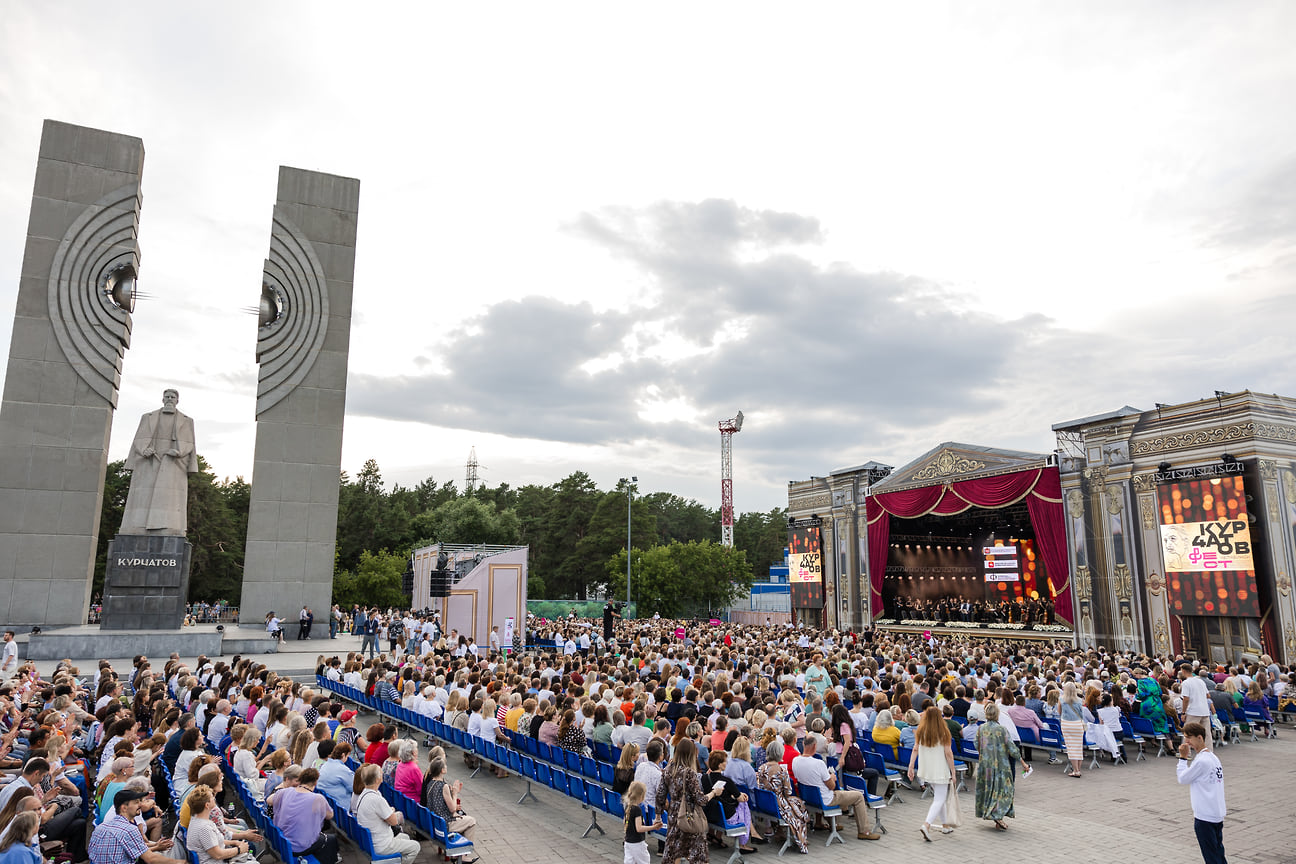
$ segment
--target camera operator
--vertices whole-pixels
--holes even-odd
[[[603,635],[605,644],[613,641],[614,621],[622,617],[617,610],[618,604],[614,601],[610,600],[606,603],[603,613]]]

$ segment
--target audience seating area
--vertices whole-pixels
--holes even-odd
[[[285,864],[320,864],[315,857],[295,855],[283,833],[274,823],[264,803],[255,796],[240,776],[235,773],[231,762],[220,751],[216,743],[209,741],[205,743],[209,752],[218,757],[227,788],[234,791],[251,825],[264,836],[270,851]],[[473,843],[460,835],[450,832],[444,819],[384,783],[380,790],[386,801],[403,814],[405,821],[403,829],[412,835],[420,834],[441,847],[444,855],[452,859],[460,859],[473,853]],[[348,809],[331,801],[333,809],[333,822],[341,838],[347,839],[374,862],[397,861],[402,857],[396,853],[380,855],[375,852],[371,832],[359,824]],[[183,801],[176,795],[170,773],[162,766],[171,793],[174,811],[178,813]],[[197,856],[190,852],[191,864],[197,864]]]
[[[473,754],[479,763],[474,775],[487,765],[517,774],[528,786],[517,802],[538,801],[532,785],[550,789],[579,802],[592,816],[581,838],[605,833],[598,820],[600,812],[622,820],[625,812],[620,795],[612,790],[614,766],[620,759],[620,749],[594,742],[592,756],[586,756],[506,730],[509,744],[487,741],[389,701],[370,696],[324,676],[317,676],[317,686],[391,721]],[[899,790],[921,788],[905,780],[911,750],[876,744],[866,733],[858,741],[867,766],[879,772],[882,796],[869,795],[863,777],[839,771],[844,788],[862,791],[876,816],[889,803],[903,803]],[[384,796],[406,815],[408,821],[443,845],[452,857],[466,854],[459,844],[468,843],[454,835],[446,842],[443,821],[438,831],[435,814],[384,785]],[[1143,748],[1146,741],[1157,741],[1157,757],[1172,753],[1168,736],[1157,733],[1148,720],[1137,717],[1125,722],[1117,743],[1131,743],[1137,747],[1136,761],[1146,759]],[[1059,721],[1047,718],[1039,733],[1018,727],[1023,746],[1065,756],[1065,746]],[[800,788],[798,793],[811,811],[823,816],[831,828],[825,845],[843,841],[836,824],[842,810],[817,800],[817,791]],[[767,790],[738,788],[748,794],[751,812],[764,822],[781,825],[776,798]],[[973,743],[957,736],[953,741],[959,790],[967,790],[966,777],[980,758]],[[1246,731],[1256,741],[1255,723],[1263,719],[1239,709],[1237,717],[1227,719],[1226,731],[1236,743]],[[1097,769],[1102,750],[1086,733],[1084,745],[1091,758],[1089,769]],[[737,838],[746,831],[740,824],[711,825],[719,835]],[[729,864],[744,860],[735,839]],[[791,843],[790,835],[778,853],[782,857]],[[836,771],[837,758],[828,758],[827,765]],[[371,851],[367,837],[356,844]],[[1125,761],[1117,754],[1114,765]],[[878,830],[887,830],[877,818]],[[286,858],[284,864],[298,864]],[[1067,766],[1065,757],[1058,764]]]
[[[586,837],[593,832],[606,833],[597,820],[600,812],[622,820],[625,814],[620,795],[612,790],[614,766],[620,759],[620,749],[597,743],[593,745],[594,756],[586,756],[512,732],[506,732],[511,746],[474,737],[442,722],[409,710],[397,704],[373,697],[322,676],[317,676],[317,686],[392,721],[431,736],[443,743],[474,754],[480,767],[493,765],[516,774],[526,782],[527,789],[517,802],[538,801],[533,790],[533,784],[556,791],[578,802],[591,813],[591,820],[581,837]],[[767,791],[739,786],[738,790],[748,795],[750,808],[755,816],[772,824],[782,824],[775,797]],[[900,801],[893,791],[889,797],[868,795],[862,776],[845,774],[846,782],[863,791],[875,813],[890,800]],[[745,826],[734,823],[710,826],[720,835],[736,838],[745,833]],[[900,773],[880,765],[880,755],[865,753],[878,759],[884,782],[890,787],[899,782]],[[729,862],[741,862],[743,858],[735,841]],[[830,808],[832,831],[836,837],[835,816],[841,812]],[[836,769],[836,759],[829,759],[827,764]],[[783,854],[791,843],[788,839],[779,854]],[[665,828],[657,832],[664,836]]]

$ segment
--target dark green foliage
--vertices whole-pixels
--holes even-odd
[[[658,612],[664,617],[705,617],[729,606],[732,601],[746,594],[755,577],[743,551],[707,540],[684,543],[676,541],[642,550],[632,549],[631,588],[639,616],[646,617]],[[609,594],[616,597],[625,596],[626,552],[622,549],[606,561],[605,568]]]
[[[407,562],[404,555],[391,554],[386,549],[374,554],[366,550],[361,554],[354,571],[346,570],[335,572],[333,588],[333,602],[348,607],[356,603],[380,607],[405,605],[406,601],[401,591],[401,581]]]
[[[377,462],[369,459],[355,478],[340,474],[334,599],[399,602],[400,577],[411,549],[435,542],[529,546],[528,595],[533,599],[583,599],[604,592],[624,598],[627,497],[624,481],[609,491],[600,490],[588,474],[578,471],[551,485],[498,486],[461,494],[453,482],[440,483],[430,477],[409,489],[398,485],[387,491]],[[738,583],[781,559],[786,537],[786,510],[741,514],[735,525],[735,550],[721,555],[719,512],[669,492],[636,493],[632,506],[633,547],[637,556],[648,556],[646,585],[670,585],[672,593],[646,612],[683,608],[717,608],[728,594],[717,577],[685,578],[682,573],[719,572],[720,564],[738,574]],[[239,601],[251,486],[241,478],[219,481],[200,455],[200,471],[189,478],[188,538],[194,547],[189,599]],[[107,545],[119,527],[131,477],[120,461],[108,465],[93,593],[101,594]],[[609,560],[620,555],[620,574],[609,577]],[[745,553],[738,564],[733,551]],[[641,599],[637,581],[633,596]]]

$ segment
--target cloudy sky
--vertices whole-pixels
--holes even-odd
[[[362,179],[344,469],[377,458],[388,481],[463,480],[465,457],[475,445],[486,483],[550,483],[580,468],[605,487],[636,473],[643,491],[670,490],[718,506],[718,419],[746,412],[734,449],[736,507],[755,511],[785,504],[786,481],[873,459],[899,466],[943,440],[1051,451],[1051,423],[1132,405],[1194,400],[1217,389],[1296,393],[1296,113],[1290,109],[1296,86],[1296,5],[1284,2],[841,4],[560,4],[148,3],[0,3],[0,310],[13,310],[43,117],[135,135],[145,140],[141,288],[111,450],[120,459],[139,417],[173,384],[218,475],[250,475],[254,432],[255,318],[239,310],[257,302],[280,163]]]

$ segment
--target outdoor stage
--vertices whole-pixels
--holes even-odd
[[[881,612],[880,620],[917,622],[911,626],[943,632],[1034,633],[1051,634],[1031,638],[1072,638],[1072,599],[1059,475],[1053,455],[945,442],[869,488],[865,502],[868,564],[873,608]]]

